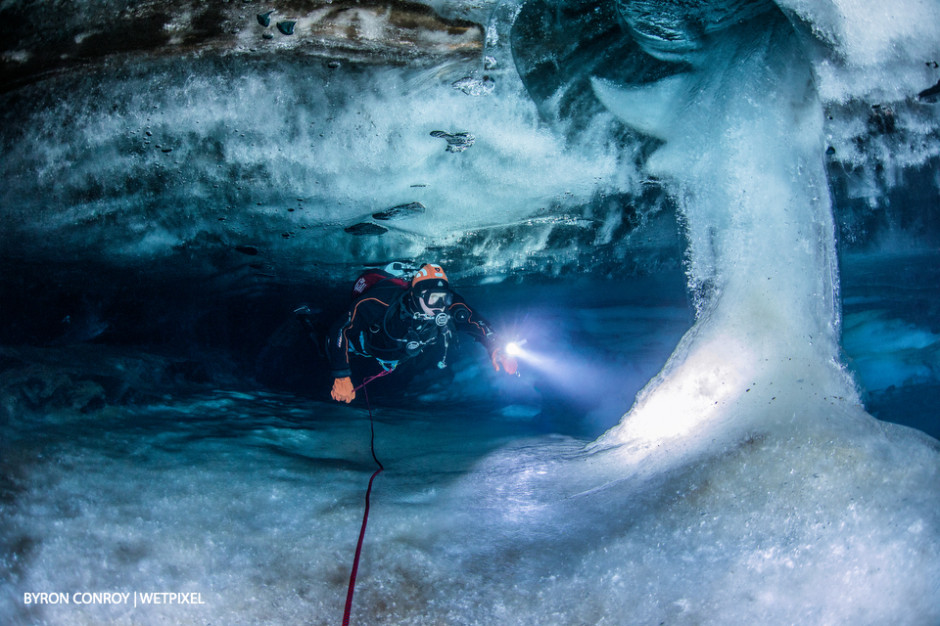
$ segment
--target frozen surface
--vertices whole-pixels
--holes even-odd
[[[584,441],[556,435],[534,436],[525,424],[456,405],[421,410],[377,409],[375,450],[387,469],[376,481],[353,616],[357,623],[406,624],[520,624],[777,622],[930,624],[940,616],[935,573],[938,559],[938,444],[915,431],[880,423],[835,402],[824,415],[804,415],[788,406],[780,427],[753,430],[747,437],[676,467],[622,454],[585,453]],[[5,435],[4,578],[2,605],[5,623],[334,623],[340,619],[366,482],[372,470],[367,411],[273,395],[218,391],[137,409],[104,410],[93,417],[37,424]],[[23,605],[23,592],[111,591],[200,593],[201,606]]]

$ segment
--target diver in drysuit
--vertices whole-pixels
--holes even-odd
[[[409,283],[391,275],[376,273],[361,276],[354,287],[354,294],[358,294],[346,314],[339,318],[328,333],[326,351],[334,379],[331,395],[335,401],[350,403],[356,396],[350,363],[350,355],[375,359],[387,373],[403,362],[432,349],[440,356],[437,367],[447,367],[448,352],[457,330],[467,332],[487,349],[495,369],[515,375],[518,363],[497,342],[495,334],[488,322],[468,305],[463,298],[450,289],[446,275],[440,265],[424,264]]]

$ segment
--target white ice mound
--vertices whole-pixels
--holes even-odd
[[[940,491],[940,444],[916,430],[878,422],[847,402],[783,403],[765,409],[739,402],[736,410],[777,424],[701,450],[675,463],[675,450],[630,450],[625,447],[581,455],[573,442],[527,442],[490,455],[453,493],[453,527],[435,530],[440,551],[457,544],[474,546],[454,566],[462,574],[434,584],[442,599],[452,593],[469,617],[465,623],[602,623],[615,617],[622,623],[788,623],[931,624],[940,619]],[[475,545],[470,537],[488,538]]]

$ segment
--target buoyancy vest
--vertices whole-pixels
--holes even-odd
[[[354,300],[360,297],[378,284],[387,282],[397,286],[406,291],[410,285],[408,281],[385,270],[377,268],[367,270],[360,275],[352,287],[352,297]]]

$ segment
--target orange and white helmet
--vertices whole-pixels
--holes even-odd
[[[449,306],[453,299],[447,280],[447,276],[441,266],[434,264],[424,264],[412,279],[412,302],[416,313],[428,315],[436,315]]]
[[[429,280],[443,281],[443,285],[436,281],[433,285],[435,287],[447,287],[447,277],[444,271],[440,265],[432,264],[428,263],[423,265],[415,275],[412,280],[412,287],[416,287],[421,282]],[[433,286],[429,284],[428,286]]]

